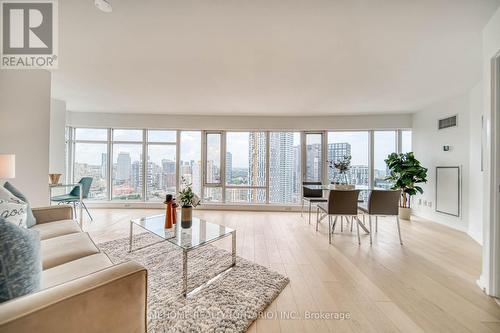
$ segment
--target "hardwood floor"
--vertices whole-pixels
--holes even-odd
[[[481,247],[465,234],[428,221],[402,221],[403,247],[399,244],[395,220],[387,218],[379,218],[379,229],[370,247],[368,236],[362,233],[362,245],[358,246],[355,232],[335,232],[332,245],[328,245],[328,226],[324,221],[318,232],[298,213],[289,213],[214,211],[196,210],[194,215],[237,229],[237,254],[287,275],[291,282],[267,310],[267,318],[258,319],[250,328],[248,332],[500,332],[500,306],[492,299],[484,295],[475,282],[480,273],[481,261]],[[97,242],[128,236],[129,218],[162,213],[162,210],[122,209],[93,209],[94,222],[85,221],[84,227]],[[334,312],[346,314],[350,319],[305,319],[306,315],[332,314]],[[229,239],[220,241],[217,246],[229,249],[230,244]]]

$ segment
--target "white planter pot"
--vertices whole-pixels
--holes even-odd
[[[405,220],[410,220],[411,218],[411,208],[407,208],[399,207],[399,218]]]

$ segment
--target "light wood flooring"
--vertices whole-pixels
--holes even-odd
[[[246,212],[197,210],[193,213],[199,217],[237,229],[237,254],[289,276],[291,282],[267,310],[268,319],[262,318],[253,323],[248,332],[475,332],[500,332],[500,306],[492,299],[484,295],[475,282],[480,273],[481,261],[481,247],[464,233],[427,221],[402,221],[403,246],[399,245],[395,220],[387,218],[379,218],[379,229],[370,247],[368,235],[362,234],[362,245],[358,246],[355,233],[336,231],[332,245],[328,245],[328,225],[324,222],[317,233],[313,223],[309,226],[306,215],[301,218],[300,213],[264,212]],[[129,218],[162,213],[159,209],[93,209],[94,222],[85,221],[84,228],[99,242],[128,236]],[[334,313],[347,313],[350,318],[345,320],[323,319],[312,320],[304,318],[306,314],[329,314]],[[219,246],[229,249],[230,244],[229,239],[220,241]]]

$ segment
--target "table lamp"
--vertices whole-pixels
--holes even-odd
[[[13,154],[0,154],[0,179],[8,179],[15,178],[15,155]]]

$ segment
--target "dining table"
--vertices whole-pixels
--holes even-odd
[[[332,190],[336,190],[335,185],[335,184],[309,184],[305,185],[302,185],[306,188],[312,190],[323,190],[324,192]],[[341,190],[357,190],[364,191],[368,192],[374,190],[391,190],[386,188],[374,186],[364,185],[355,185],[355,187],[351,189],[338,189]],[[361,228],[367,233],[369,233],[368,229],[364,223],[360,223]],[[324,197],[328,198],[328,194]],[[319,219],[321,220],[325,217],[323,217]],[[363,201],[360,202],[364,202],[364,199]]]
[[[319,185],[309,184],[308,185],[304,185],[304,187],[313,190],[318,190],[320,189],[325,191],[332,190],[336,189],[334,184],[323,184]],[[371,191],[374,190],[389,190],[389,189],[381,187],[372,186],[364,185],[354,185],[356,186],[352,189],[349,190]]]

